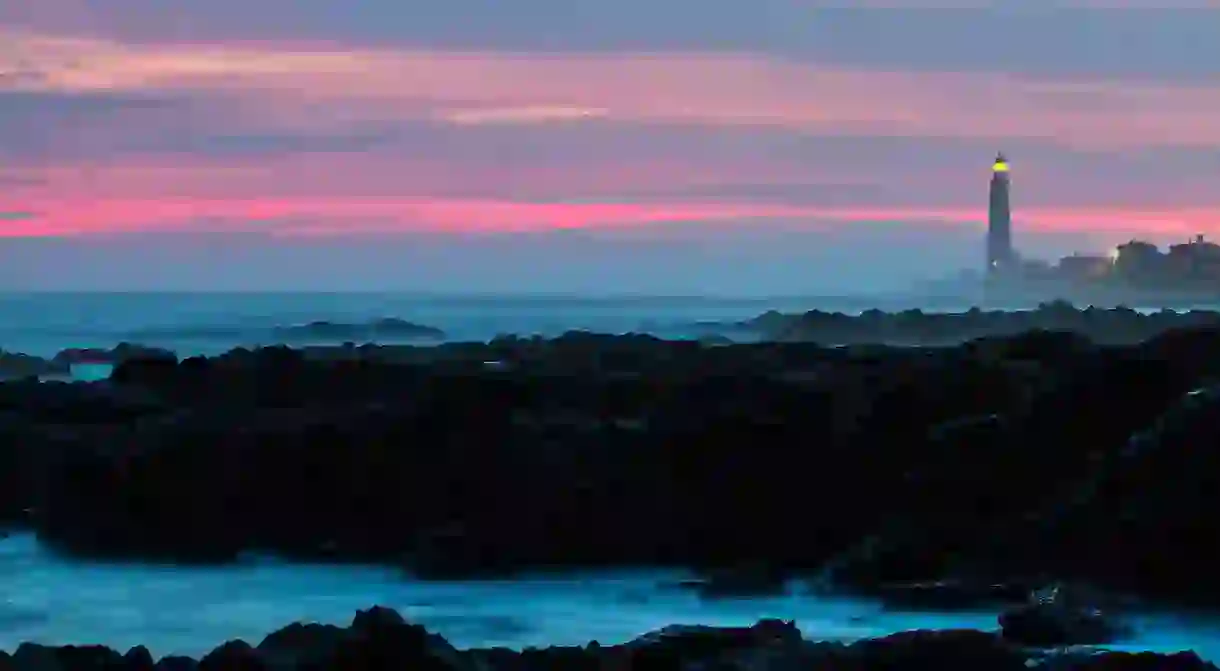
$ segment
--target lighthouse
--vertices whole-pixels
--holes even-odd
[[[992,165],[992,172],[989,191],[989,210],[986,249],[986,274],[992,277],[1006,274],[1015,269],[1017,261],[1012,242],[1010,199],[1010,169],[1008,161],[1003,154],[998,153]]]

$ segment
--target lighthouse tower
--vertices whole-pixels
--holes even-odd
[[[1017,262],[1012,242],[1010,199],[1010,172],[1009,163],[1002,153],[998,153],[993,163],[989,194],[989,211],[986,250],[987,259],[986,272],[989,277],[1005,275],[1014,270]]]

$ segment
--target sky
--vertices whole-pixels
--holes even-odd
[[[0,0],[0,290],[300,289],[650,294],[839,294],[888,290],[981,265],[990,162],[999,149],[1011,160],[1016,245],[1026,256],[1052,258],[1073,252],[1100,253],[1133,237],[1164,245],[1220,229],[1220,0],[943,0],[512,0]]]

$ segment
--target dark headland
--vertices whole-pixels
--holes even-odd
[[[108,380],[89,383],[11,381],[0,384],[0,516],[10,528],[33,530],[51,548],[82,557],[222,563],[249,549],[314,560],[389,563],[424,579],[510,576],[518,571],[635,565],[691,567],[708,577],[693,588],[709,597],[767,591],[796,576],[822,589],[930,608],[995,607],[1002,633],[955,631],[909,633],[848,645],[805,642],[790,624],[766,621],[750,629],[673,629],[624,645],[530,651],[460,651],[386,610],[364,612],[349,629],[293,625],[256,646],[229,642],[200,662],[162,661],[161,669],[1025,669],[1041,660],[1071,669],[1215,669],[1192,656],[1047,653],[1044,648],[1122,640],[1124,609],[1153,605],[1219,609],[1220,321],[1215,313],[1155,314],[1049,305],[1032,313],[766,315],[755,322],[764,343],[727,344],[574,333],[553,339],[503,337],[487,343],[246,350],[180,360],[168,352],[128,345]],[[151,669],[150,654],[26,646],[0,661],[0,669]]]

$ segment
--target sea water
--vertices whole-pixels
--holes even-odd
[[[816,308],[854,312],[885,304],[846,298],[704,298],[626,297],[589,299],[555,296],[435,296],[383,293],[52,293],[0,294],[0,349],[48,357],[68,347],[111,347],[123,341],[172,349],[184,355],[220,353],[232,347],[275,344],[272,328],[321,321],[359,324],[388,316],[442,329],[453,340],[487,340],[501,334],[556,336],[572,328],[608,333],[645,332],[664,337],[689,337],[695,334],[691,326],[698,322],[730,322],[750,319],[770,310],[801,312]],[[887,302],[894,310],[916,305],[893,298]]]
[[[918,628],[996,628],[996,613],[987,611],[946,614],[889,611],[868,600],[815,596],[796,587],[789,595],[751,599],[706,601],[676,583],[689,576],[673,571],[622,571],[522,577],[511,580],[456,582],[422,582],[390,567],[296,564],[252,556],[233,566],[187,567],[82,562],[60,558],[41,547],[31,534],[18,534],[0,541],[0,648],[11,650],[24,640],[47,644],[100,643],[119,649],[144,644],[156,655],[179,654],[200,655],[224,641],[239,638],[255,644],[274,629],[296,620],[348,625],[356,610],[378,604],[395,608],[407,618],[441,634],[459,647],[582,645],[594,639],[605,644],[622,642],[672,623],[746,626],[762,618],[794,619],[807,638],[847,641]],[[1161,614],[1137,617],[1138,639],[1114,648],[1171,652],[1190,648],[1211,659],[1220,659],[1220,623]]]
[[[696,297],[620,297],[586,298],[555,296],[437,296],[397,293],[250,293],[0,293],[0,350],[50,357],[64,348],[109,348],[121,342],[168,348],[184,356],[221,353],[234,347],[279,344],[272,329],[318,321],[359,324],[382,318],[396,318],[444,330],[451,340],[488,340],[500,334],[556,336],[573,329],[610,333],[648,333],[665,338],[686,338],[701,335],[698,322],[732,323],[751,319],[771,309],[792,314],[815,309],[855,314],[871,308],[894,311],[917,308],[930,312],[961,312],[970,308],[969,302],[941,299],[932,303],[913,297],[700,298]],[[728,334],[738,340],[749,335],[739,331]]]
[[[254,644],[275,629],[295,620],[347,624],[356,610],[376,604],[391,606],[461,647],[575,645],[594,640],[615,644],[668,624],[746,625],[764,617],[794,619],[809,638],[849,640],[916,628],[995,628],[996,612],[942,614],[887,611],[874,602],[801,594],[746,600],[705,601],[674,584],[685,575],[653,571],[606,572],[472,582],[421,582],[390,568],[293,564],[251,556],[234,566],[182,567],[71,561],[49,553],[29,534],[18,534],[0,541],[0,649],[12,650],[23,640],[50,644],[99,643],[122,649],[142,643],[155,653],[199,655],[226,640],[242,638]],[[441,328],[455,339],[487,339],[499,333],[554,335],[575,328],[606,332],[646,331],[678,338],[692,322],[746,320],[767,310],[800,311],[816,308],[855,311],[866,308],[835,301],[783,300],[494,298],[490,297],[444,298],[381,294],[0,294],[0,348],[46,356],[68,347],[109,347],[124,341],[171,348],[183,354],[220,352],[237,345],[271,344],[270,328],[319,320],[354,323],[390,316]],[[1150,612],[1137,618],[1138,639],[1118,648],[1170,651],[1191,649],[1220,662],[1220,622],[1207,618]],[[88,366],[73,370],[78,378],[104,377],[108,368]]]

